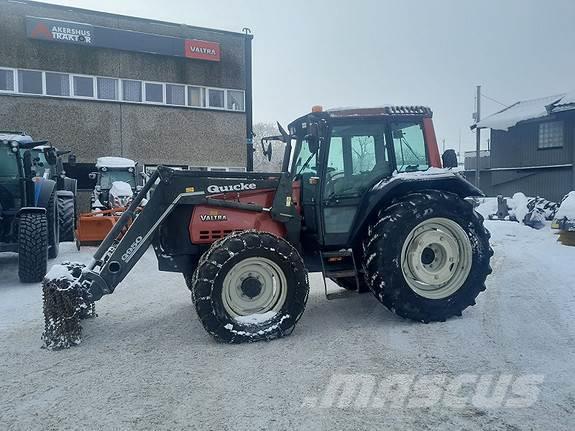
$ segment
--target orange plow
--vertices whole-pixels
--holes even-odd
[[[96,211],[89,213],[80,214],[76,232],[76,238],[80,245],[98,245],[107,235],[112,229],[120,217],[125,208],[115,208],[108,210]],[[128,224],[119,237],[120,239],[129,226]]]

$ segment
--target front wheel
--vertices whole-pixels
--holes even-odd
[[[421,322],[444,321],[449,317],[460,315],[464,309],[475,304],[475,299],[485,288],[485,279],[491,272],[489,262],[493,252],[489,244],[489,233],[483,226],[483,219],[469,203],[452,193],[431,190],[431,191],[410,194],[381,212],[376,223],[370,227],[368,236],[364,243],[364,266],[371,291],[384,305],[400,316]]]
[[[304,311],[309,291],[308,276],[301,257],[295,248],[282,238],[264,232],[246,231],[228,236],[215,242],[209,250],[203,255],[191,280],[187,279],[192,291],[192,299],[201,322],[206,330],[218,340],[231,343],[248,342],[278,338],[290,334]]]
[[[21,282],[28,283],[41,282],[47,270],[48,252],[48,224],[46,214],[38,212],[22,212],[20,216],[18,230],[18,248],[19,278]]]

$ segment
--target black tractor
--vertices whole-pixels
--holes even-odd
[[[56,182],[59,219],[60,242],[74,242],[78,217],[77,202],[77,180],[66,176],[63,160],[63,155],[68,155],[68,165],[74,165],[76,160],[75,156],[69,151],[62,151],[49,144],[44,144],[32,148],[32,157],[33,169],[36,176],[52,180]]]
[[[56,258],[59,250],[59,230],[57,187],[56,181],[37,175],[34,159],[35,154],[34,147],[45,145],[46,141],[36,142],[29,136],[20,132],[0,132],[0,252],[17,252],[19,257],[19,277],[22,282],[40,282],[46,273],[48,258]]]

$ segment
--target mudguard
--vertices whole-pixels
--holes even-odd
[[[41,178],[37,178],[34,183],[34,202],[36,207],[47,208],[49,203],[49,199],[56,187],[56,182],[52,180]]]
[[[64,180],[64,190],[68,191],[73,192],[75,196],[77,192],[77,181],[78,180],[67,177],[65,177]]]
[[[457,194],[462,198],[474,196],[483,196],[481,190],[476,187],[456,172],[448,171],[443,171],[437,173],[419,172],[399,174],[391,178],[382,180],[375,184],[364,196],[360,205],[353,225],[354,227],[349,238],[350,245],[354,245],[363,238],[363,232],[366,228],[368,222],[375,216],[380,209],[390,205],[396,197],[398,198],[414,192],[432,189],[445,191]]]

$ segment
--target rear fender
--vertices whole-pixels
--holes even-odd
[[[42,178],[40,179],[36,179],[34,183],[34,193],[35,206],[44,208],[48,208],[49,201],[52,194],[56,187],[56,182],[52,180]]]
[[[462,198],[474,196],[483,196],[483,193],[476,187],[457,173],[446,171],[447,172],[429,174],[399,175],[388,180],[383,180],[371,188],[365,195],[360,205],[353,225],[354,227],[349,240],[349,245],[355,246],[361,241],[368,224],[377,214],[379,210],[392,204],[394,200],[408,194],[429,189],[440,190],[457,194]]]

